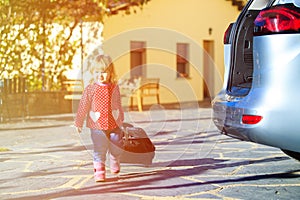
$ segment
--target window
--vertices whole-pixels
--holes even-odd
[[[140,41],[131,41],[130,44],[130,64],[131,70],[130,75],[131,73],[131,78],[133,78],[145,76],[145,72],[146,56],[146,42]]]
[[[189,51],[189,44],[185,43],[177,43],[177,54],[176,59],[177,77],[180,78],[184,78],[189,77],[189,64],[188,60],[189,54],[188,49]]]

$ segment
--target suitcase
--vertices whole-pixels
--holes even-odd
[[[131,125],[126,125],[128,126],[123,126],[123,130],[124,134],[123,139],[123,152],[121,156],[120,161],[121,163],[140,164],[147,166],[151,165],[154,157],[155,155],[155,147],[154,145],[146,133],[142,128],[130,126]]]

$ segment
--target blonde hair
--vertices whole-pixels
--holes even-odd
[[[96,56],[96,57],[92,63],[91,67],[90,68],[90,73],[93,74],[96,68],[97,69],[101,69],[101,71],[109,73],[109,77],[108,82],[111,83],[116,83],[117,81],[117,77],[115,72],[114,65],[110,56],[103,54],[105,55],[100,55]],[[90,83],[93,83],[95,81],[93,77],[90,81]]]

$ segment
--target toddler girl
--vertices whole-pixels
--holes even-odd
[[[85,118],[87,117],[86,125],[90,130],[94,148],[93,154],[94,176],[96,182],[105,181],[105,165],[107,152],[110,152],[110,169],[112,173],[117,174],[120,170],[120,165],[119,158],[122,151],[120,147],[121,143],[122,135],[121,127],[124,119],[124,115],[121,104],[121,100],[119,88],[116,82],[116,76],[113,64],[110,57],[106,55],[100,55],[96,57],[94,64],[91,67],[91,72],[93,77],[89,85],[85,89],[81,98],[75,120],[75,125],[79,134],[82,130],[82,128]]]

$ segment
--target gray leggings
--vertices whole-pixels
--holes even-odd
[[[91,136],[93,143],[94,149],[93,156],[93,160],[94,162],[98,162],[105,163],[107,153],[109,152],[111,156],[115,159],[119,159],[120,156],[122,152],[121,146],[122,144],[122,132],[120,128],[115,128],[117,129],[109,130],[105,130],[91,129]]]

